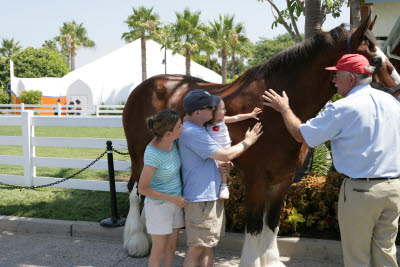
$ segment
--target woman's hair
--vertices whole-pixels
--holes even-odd
[[[153,132],[156,137],[163,137],[164,135],[167,131],[172,131],[174,127],[180,118],[180,114],[176,111],[171,109],[165,109],[160,111],[154,115],[148,118],[147,119],[147,124],[149,129]]]

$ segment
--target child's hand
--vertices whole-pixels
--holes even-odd
[[[263,110],[257,107],[252,111],[251,116],[251,118],[253,118],[257,120],[259,120],[258,116],[257,118],[258,114],[260,114],[262,111]]]

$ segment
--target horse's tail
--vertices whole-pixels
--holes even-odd
[[[141,219],[140,212],[139,204],[140,202],[140,198],[137,194],[136,190],[132,190],[129,197],[130,201],[130,209],[125,223],[125,227],[123,235],[123,247],[127,249],[130,256],[139,257],[143,257],[148,255],[150,250],[150,242],[146,233],[146,229],[144,219],[144,210],[143,210]]]

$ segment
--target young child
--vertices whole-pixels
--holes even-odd
[[[212,120],[206,125],[206,130],[213,139],[224,148],[231,147],[231,141],[226,123],[232,123],[252,118],[258,120],[260,119],[256,116],[262,112],[261,108],[256,107],[251,113],[243,114],[239,114],[235,116],[225,116],[226,111],[224,102],[222,99],[214,112],[214,116]],[[221,179],[222,181],[220,189],[220,199],[229,199],[229,191],[227,185],[227,175],[222,175]]]

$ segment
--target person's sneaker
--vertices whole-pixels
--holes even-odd
[[[228,187],[221,187],[220,190],[220,199],[229,199],[229,191]]]

